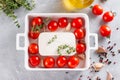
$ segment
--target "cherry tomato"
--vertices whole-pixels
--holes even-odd
[[[58,26],[58,23],[55,21],[51,21],[48,25],[48,29],[52,32],[57,30]]]
[[[58,24],[60,28],[64,28],[68,25],[68,21],[67,18],[63,17],[61,18],[59,18],[58,23]]]
[[[73,56],[71,56],[68,61],[68,66],[69,68],[73,68],[77,67],[79,63],[79,59],[77,57]]]
[[[79,17],[75,18],[74,18],[71,23],[71,26],[74,28],[79,28],[83,26],[83,22],[81,18]]]
[[[79,53],[84,53],[86,51],[86,47],[85,44],[81,43],[78,43],[76,46],[76,51],[79,55]]]
[[[106,25],[102,25],[99,30],[101,35],[104,37],[109,37],[111,35],[111,31],[110,27],[109,27]]]
[[[112,21],[114,17],[114,14],[111,12],[105,12],[102,18],[103,18],[103,21],[108,22]]]
[[[40,62],[40,58],[37,56],[31,56],[29,59],[29,63],[32,67],[36,67],[39,66]]]
[[[44,67],[49,68],[53,68],[55,64],[55,61],[53,57],[46,57],[44,60]]]
[[[81,39],[85,37],[85,34],[83,30],[81,29],[76,29],[74,32],[74,34],[76,38],[77,39]]]
[[[101,15],[103,13],[103,9],[100,5],[96,4],[97,5],[94,5],[92,9],[92,13],[95,15]]]
[[[35,43],[31,43],[28,48],[28,52],[31,54],[36,54],[40,51],[37,49],[39,49],[37,44]]]
[[[32,19],[32,27],[40,26],[43,22],[43,21],[41,17],[36,17]]]
[[[30,37],[28,38],[37,39],[39,36],[40,32],[38,31],[30,31],[28,35]]]
[[[59,56],[57,59],[57,63],[58,67],[63,67],[67,64],[67,60],[65,56]]]

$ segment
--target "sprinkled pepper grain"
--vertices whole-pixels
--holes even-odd
[[[112,43],[110,42],[112,41],[108,41],[108,44]]]
[[[118,53],[120,53],[120,49],[118,49]]]
[[[109,65],[113,62],[110,61],[108,61],[108,65]]]
[[[110,52],[113,48],[113,47],[112,45],[109,50]]]
[[[117,30],[119,30],[118,26],[116,29]]]

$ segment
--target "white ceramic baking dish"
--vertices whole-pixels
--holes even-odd
[[[82,13],[30,13],[26,15],[25,20],[25,32],[23,33],[18,33],[16,36],[16,49],[19,50],[24,50],[25,52],[25,68],[28,70],[38,70],[36,71],[41,70],[41,71],[44,70],[55,70],[59,71],[61,70],[65,70],[69,71],[67,70],[74,71],[82,71],[88,69],[90,65],[90,50],[93,49],[97,49],[98,47],[98,38],[97,34],[93,33],[90,33],[89,30],[89,19],[87,15]],[[28,53],[29,39],[28,39],[29,23],[29,19],[32,17],[37,17],[35,16],[52,17],[69,17],[73,18],[76,17],[80,17],[84,19],[85,21],[85,25],[84,23],[86,30],[86,35],[85,39],[86,45],[86,50],[85,55],[86,53],[86,58],[84,67],[80,68],[82,67],[72,68],[73,69],[69,68],[33,68],[29,67],[28,62],[28,56],[29,58]],[[95,46],[93,47],[90,46],[90,38],[91,36],[94,37],[95,41]],[[20,37],[24,37],[25,41],[24,47],[21,47],[20,44]]]

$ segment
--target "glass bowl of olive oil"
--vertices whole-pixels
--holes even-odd
[[[62,0],[64,8],[69,11],[75,11],[83,9],[89,6],[93,3],[94,0]]]

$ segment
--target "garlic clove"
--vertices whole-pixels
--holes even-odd
[[[98,47],[98,50],[97,48],[96,53],[99,53],[97,54],[102,53],[107,53],[107,50],[103,47]]]
[[[107,79],[105,80],[113,80],[113,77],[111,73],[107,71]]]
[[[82,54],[78,54],[78,57],[82,60],[86,59],[85,58],[85,54],[83,52]]]
[[[43,61],[43,57],[41,60],[41,65],[40,63],[41,67],[44,67]]]
[[[65,29],[65,31],[70,31],[71,30],[71,26],[69,22]]]
[[[104,65],[103,63],[95,63],[94,62],[93,67],[95,71],[99,71]]]
[[[97,54],[100,54],[106,57],[107,57],[107,50],[103,47],[98,47],[98,49],[96,51]]]

